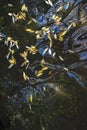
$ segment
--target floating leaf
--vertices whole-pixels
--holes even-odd
[[[48,38],[50,41],[50,49],[52,46],[52,41],[50,33],[48,33]]]
[[[48,70],[48,67],[45,67],[41,69],[43,71]]]
[[[24,3],[21,8],[21,11],[25,12],[23,11],[28,12],[28,9],[26,5]]]
[[[42,38],[38,33],[36,36],[36,39],[41,39]]]
[[[41,29],[45,32],[48,32],[50,28],[48,27],[44,27]]]
[[[22,12],[19,12],[16,16],[15,14],[15,19],[18,20],[25,20],[26,18],[26,14]]]
[[[26,46],[28,52],[29,51],[31,52],[29,53],[36,54],[38,50],[37,50],[35,46],[31,46],[31,47]]]
[[[52,1],[50,0],[45,0],[45,3],[51,6],[53,6]]]
[[[69,7],[70,3],[68,1],[67,4],[65,4],[63,8],[65,9],[63,10],[67,10]]]
[[[54,34],[54,39],[57,40],[57,34]]]
[[[29,102],[32,103],[33,99],[33,97],[31,93],[29,97]]]
[[[60,55],[59,58],[61,61],[65,61],[64,60]]]
[[[44,73],[37,73],[37,75],[35,76],[39,77]]]
[[[63,36],[67,33],[67,29],[66,29],[62,31],[58,34],[58,39],[61,41],[63,41]]]
[[[63,10],[63,6],[60,6],[56,11],[57,13]]]
[[[10,45],[9,47],[10,49],[14,46],[16,46],[17,49],[19,49],[18,42],[17,40],[13,40],[12,37],[7,37],[7,40],[5,40],[5,44],[8,46],[9,43]]]
[[[43,56],[48,50],[48,48],[46,48],[43,52]]]
[[[7,61],[11,64],[16,64],[16,60],[12,55],[12,58]]]
[[[76,22],[72,22],[73,27],[76,27]]]
[[[26,60],[21,64],[21,68],[22,67],[26,65],[27,66],[26,69],[27,69],[29,65],[29,61],[27,60]]]
[[[50,55],[52,55],[52,51],[50,47],[48,51]]]
[[[26,32],[35,33],[35,31],[31,29],[27,28],[29,29],[26,29]]]
[[[29,77],[25,74],[27,73],[23,72],[23,76],[24,80],[29,80]]]
[[[16,60],[12,55],[12,58],[7,61],[10,63],[10,64],[8,68],[10,69],[12,66],[16,64]]]
[[[45,62],[45,60],[43,58],[41,61],[41,66],[44,66]]]
[[[28,51],[24,51],[23,53],[20,53],[20,56],[24,58],[26,60],[28,55]]]
[[[9,57],[11,53],[12,55],[16,52],[13,50],[9,49],[9,51],[6,57],[7,57],[8,60]]]

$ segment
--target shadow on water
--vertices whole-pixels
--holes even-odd
[[[38,0],[29,1],[25,0],[10,3],[1,1],[0,16],[1,14],[0,21],[0,130],[49,130],[87,130],[87,73],[87,11],[87,2],[84,0],[73,1],[67,0],[52,0],[49,2]],[[24,17],[21,18],[20,9],[21,9],[22,13],[26,12],[26,21]],[[13,39],[17,39],[19,43],[20,41],[19,47],[16,43]],[[25,17],[25,14],[21,15]],[[25,4],[22,8],[20,7]],[[29,12],[26,11],[28,8]]]

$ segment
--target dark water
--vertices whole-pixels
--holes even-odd
[[[84,0],[63,0],[52,0],[53,7],[43,1],[39,0],[33,0],[25,1],[14,1],[10,3],[7,1],[1,1],[0,16],[0,130],[55,130],[87,130],[87,2]],[[21,6],[25,3],[29,11],[25,11],[26,15],[26,19],[15,19],[15,17],[7,15],[10,13],[10,15],[16,14],[20,12]],[[26,46],[32,47],[32,45],[35,47],[37,52],[31,50],[31,53],[28,53],[27,59],[20,56],[21,53],[26,52]],[[16,45],[12,45],[10,41],[7,43],[9,37],[11,37],[19,42],[18,46]],[[16,61],[11,68],[7,68],[10,66],[9,61],[12,57],[15,57]],[[29,33],[24,30],[28,28],[35,31],[40,30],[40,35],[38,32],[33,33],[31,32]],[[60,36],[60,32],[64,32],[62,31],[67,30],[66,34],[64,36]],[[24,61],[27,61],[25,65],[22,67]],[[59,16],[62,20],[57,21]],[[23,79],[23,74],[27,74],[25,75]],[[50,46],[52,41],[52,47]],[[13,49],[15,51],[12,53]],[[50,36],[47,35],[50,34]]]

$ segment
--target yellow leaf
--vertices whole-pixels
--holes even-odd
[[[65,30],[61,31],[58,35],[59,37],[64,36],[67,32],[67,30]]]
[[[35,33],[35,31],[31,29],[26,29],[26,32]]]
[[[48,67],[45,67],[41,69],[43,71],[48,69]]]
[[[11,37],[7,37],[7,41],[9,41],[13,39]]]
[[[52,40],[49,32],[48,34],[48,38],[50,42],[50,49],[52,46]]]
[[[10,64],[16,64],[16,60],[12,55],[12,58],[8,60]]]
[[[36,36],[36,39],[41,39],[40,35],[38,33]]]
[[[34,34],[39,34],[39,36],[42,32],[42,30],[38,30],[34,32],[36,33]]]
[[[43,30],[46,32],[49,31],[49,27],[45,27]]]
[[[67,32],[67,30],[65,30],[61,31],[58,35],[58,39],[61,41],[63,41],[63,37]]]
[[[44,73],[39,73],[35,76],[39,77]]]
[[[25,20],[26,18],[26,14],[22,12],[20,12],[16,15],[15,16],[16,20]]]
[[[55,33],[54,35],[54,39],[56,40],[57,39],[57,35]]]
[[[23,4],[21,8],[21,11],[26,11],[27,13],[28,9],[27,6],[24,4]]]
[[[76,27],[76,23],[74,22],[72,22],[73,27]]]
[[[28,51],[24,51],[23,53],[20,53],[20,56],[24,58],[26,60],[28,55]]]
[[[26,46],[28,52],[29,51],[31,52],[29,53],[36,54],[38,50],[37,50],[35,46],[31,46],[31,47]]]
[[[58,37],[59,41],[63,41],[63,37],[59,37],[59,39]]]
[[[33,99],[33,97],[31,93],[29,97],[29,102],[32,103]]]
[[[26,72],[23,72],[23,76],[24,80],[29,80],[29,77],[24,73]]]
[[[43,58],[41,61],[41,66],[44,66],[45,62],[45,60]]]

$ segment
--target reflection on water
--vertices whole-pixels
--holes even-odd
[[[0,28],[0,66],[1,70],[0,75],[0,106],[1,104],[0,113],[1,113],[0,120],[1,129],[20,129],[43,130],[67,130],[87,130],[87,87],[87,54],[87,2],[84,0],[72,1],[68,0],[64,0],[55,1],[57,0],[52,0],[53,6],[47,5],[46,6],[46,2],[40,0],[34,1],[21,0],[21,5],[25,3],[27,7],[30,11],[30,14],[26,14],[29,16],[29,20],[19,23],[19,17],[14,15],[10,17],[6,15],[10,10],[12,14],[15,10],[15,6],[14,1],[11,7],[11,4],[2,2],[2,6],[1,11],[4,9],[1,15],[0,22],[1,27]],[[25,30],[27,21],[29,27],[35,28],[36,32],[31,28],[31,34],[27,34],[24,30]],[[15,19],[15,24],[11,22],[11,17]],[[15,38],[13,39],[9,38],[11,34]],[[20,44],[14,44],[19,41],[23,42]],[[12,69],[8,69],[9,63],[11,68]],[[4,23],[6,19],[9,23]],[[11,59],[11,55],[14,55],[13,59]],[[17,29],[21,27],[21,33],[19,29]],[[26,50],[30,50],[29,54]],[[12,26],[9,29],[9,24]],[[18,41],[14,40],[18,38]],[[23,79],[24,76],[25,82]]]

